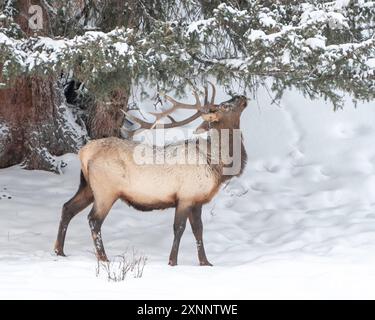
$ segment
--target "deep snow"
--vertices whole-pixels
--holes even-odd
[[[242,177],[231,181],[212,202],[204,207],[205,244],[208,257],[215,267],[198,267],[193,234],[188,226],[183,237],[179,257],[179,267],[168,267],[167,262],[172,239],[173,210],[140,213],[120,202],[115,205],[103,226],[103,238],[109,257],[120,254],[129,246],[147,255],[148,261],[141,279],[128,277],[124,282],[110,283],[104,278],[95,276],[96,261],[86,216],[88,209],[73,220],[68,231],[66,247],[67,258],[55,257],[52,250],[57,230],[61,207],[76,191],[79,179],[79,164],[75,155],[67,155],[62,158],[69,164],[64,175],[35,171],[24,171],[17,166],[0,171],[0,298],[88,298],[153,299],[276,298],[375,298],[375,120],[375,107],[370,104],[360,104],[356,110],[349,101],[344,110],[334,113],[331,106],[321,101],[309,101],[294,93],[287,94],[279,106],[271,105],[267,94],[260,92],[258,102],[252,101],[243,115],[242,125],[249,158],[247,169]],[[226,98],[218,96],[217,101]]]

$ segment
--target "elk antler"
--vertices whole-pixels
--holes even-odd
[[[163,128],[167,129],[182,126],[187,124],[193,121],[198,118],[201,114],[202,113],[198,110],[195,114],[183,120],[179,121],[172,121],[171,123],[163,124]],[[138,123],[142,129],[146,130],[155,128],[155,123],[151,123],[140,119],[138,117],[134,116],[127,112],[121,109],[122,112],[131,120]]]
[[[213,105],[214,105],[215,98],[216,94],[216,89],[213,83],[209,81],[206,81],[211,85],[212,89],[212,93],[211,100],[210,104]]]
[[[214,101],[216,92],[215,86],[211,82],[207,81],[212,87],[212,95],[210,105],[208,102],[208,90],[206,85],[205,89],[204,106],[202,106],[197,92],[194,88],[193,93],[196,100],[196,104],[187,104],[179,102],[167,95],[164,95],[166,99],[173,104],[173,107],[161,112],[150,112],[156,119],[154,123],[150,123],[146,121],[140,119],[123,110],[121,110],[131,121],[137,122],[140,126],[140,131],[134,132],[135,134],[141,131],[149,129],[154,129],[162,118],[167,117],[171,120],[171,123],[163,124],[163,128],[167,129],[182,126],[187,124],[195,120],[201,115],[204,108],[205,107],[214,105]],[[170,115],[170,114],[179,109],[197,110],[197,112],[191,116],[183,120],[179,121],[174,120]]]
[[[167,95],[163,95],[166,99],[167,100],[173,104],[173,107],[162,112],[150,112],[150,114],[154,115],[156,119],[156,122],[163,118],[168,116],[172,113],[178,109],[188,109],[201,111],[200,110],[202,107],[199,97],[199,96],[195,89],[193,91],[196,101],[196,103],[192,105],[179,102],[175,100],[171,97]]]

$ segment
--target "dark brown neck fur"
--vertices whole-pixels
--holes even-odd
[[[214,137],[209,133],[208,144],[208,163],[219,179],[220,183],[223,183],[230,179],[234,176],[240,176],[243,172],[245,168],[247,161],[247,155],[245,147],[243,143],[242,132],[240,136],[234,134],[234,129],[239,129],[239,122],[237,127],[229,129],[229,139],[223,137],[223,132],[219,129],[217,129],[219,134],[218,137],[219,141],[216,141],[218,136]],[[236,157],[240,156],[240,169],[237,174],[229,175],[224,175],[223,171],[225,167],[229,168],[233,165],[233,161],[229,164],[224,163],[221,158],[221,154],[223,147],[223,143],[226,143],[228,140],[229,144],[229,148],[227,150],[230,157]],[[212,150],[215,146],[215,144],[219,144],[218,151],[219,149],[220,159],[219,163],[212,163],[211,160],[212,156],[211,154]],[[234,139],[241,139],[240,144],[240,155],[234,153]]]

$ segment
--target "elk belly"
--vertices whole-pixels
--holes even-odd
[[[217,188],[218,183],[214,176],[211,173],[204,165],[200,167],[188,170],[187,168],[183,177],[183,182],[180,189],[178,193],[178,197],[182,199],[190,199],[195,201],[193,202],[202,203],[207,202],[211,200],[213,194]]]
[[[123,179],[121,188],[122,199],[134,207],[144,211],[156,209],[162,209],[176,206],[177,201],[181,199],[190,200],[197,203],[209,201],[217,187],[217,182],[213,175],[207,170],[207,166],[195,166],[185,165],[159,166],[146,165],[134,167],[128,170],[128,174]]]

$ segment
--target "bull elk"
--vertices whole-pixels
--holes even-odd
[[[104,248],[101,232],[101,227],[114,202],[121,199],[138,210],[148,211],[175,207],[174,226],[174,238],[168,265],[176,266],[180,241],[188,218],[196,241],[200,265],[211,265],[206,256],[202,238],[203,228],[201,217],[203,204],[208,203],[218,191],[221,185],[233,176],[240,176],[246,164],[246,154],[241,133],[236,136],[235,131],[240,132],[240,115],[247,105],[247,99],[243,96],[236,96],[229,100],[218,104],[214,103],[216,90],[212,83],[212,97],[208,103],[208,89],[206,85],[204,103],[201,104],[198,93],[194,90],[196,103],[192,105],[178,102],[169,96],[164,96],[174,106],[160,113],[152,113],[156,118],[156,123],[150,123],[128,114],[128,118],[140,125],[141,129],[153,129],[160,119],[167,117],[172,121],[164,125],[164,129],[185,125],[200,117],[203,118],[203,122],[196,130],[200,132],[208,131],[208,139],[202,139],[194,146],[199,163],[169,163],[158,164],[152,163],[140,164],[135,161],[134,154],[141,143],[139,142],[115,138],[105,138],[90,142],[80,150],[81,171],[80,186],[74,197],[64,204],[55,247],[55,253],[64,257],[64,243],[68,225],[72,218],[92,203],[94,203],[88,218],[98,260],[108,261]],[[180,142],[162,147],[148,146],[153,153],[163,151],[166,157],[171,157],[186,148],[190,140]],[[197,113],[181,121],[174,120],[170,115],[178,109],[195,109]],[[234,152],[240,160],[239,169],[233,174],[225,172],[234,160]],[[213,162],[213,153],[215,149],[221,154],[223,150],[230,151],[228,155]],[[206,153],[199,147],[206,142]],[[239,151],[234,150],[236,142],[239,147]]]

